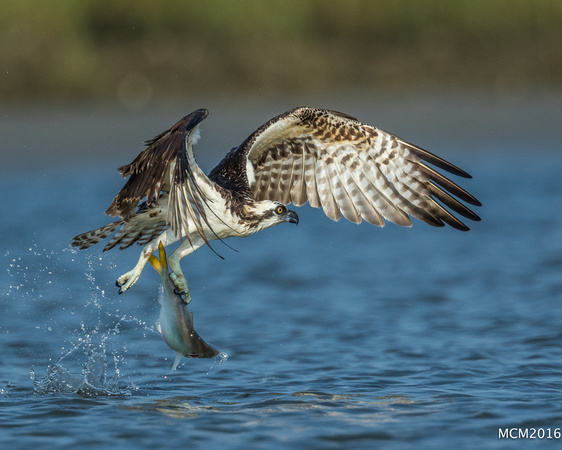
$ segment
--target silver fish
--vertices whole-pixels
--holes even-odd
[[[217,349],[204,341],[195,330],[193,324],[193,314],[188,310],[187,305],[191,300],[190,292],[185,293],[185,299],[175,293],[175,287],[169,276],[166,252],[161,242],[159,248],[159,259],[151,254],[148,261],[161,277],[162,287],[159,299],[161,306],[159,318],[156,324],[159,331],[167,345],[177,352],[172,370],[176,369],[182,356],[204,358],[213,358],[219,353]]]

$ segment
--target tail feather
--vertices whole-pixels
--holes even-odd
[[[97,243],[101,240],[105,239],[108,235],[112,233],[120,226],[125,222],[123,220],[119,220],[104,226],[95,230],[89,231],[81,234],[74,237],[71,242],[71,246],[76,247],[80,249],[86,249]]]
[[[126,223],[126,225],[113,236],[104,249],[105,252],[119,245],[119,249],[123,250],[136,243],[141,246],[146,244],[161,235],[167,226],[165,221],[160,221],[140,220],[140,216],[137,216],[138,220],[132,220]],[[148,217],[145,214],[143,218]]]

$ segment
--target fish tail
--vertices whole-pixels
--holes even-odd
[[[167,277],[168,272],[167,255],[164,246],[160,241],[158,251],[159,249],[159,259],[153,254],[150,255],[148,260],[154,269],[161,275],[166,275]]]
[[[183,355],[179,351],[178,353],[177,351],[176,356],[172,369],[172,371],[176,370],[177,366],[178,366]]]

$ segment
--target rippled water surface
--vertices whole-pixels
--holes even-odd
[[[191,305],[198,333],[223,353],[213,360],[184,360],[176,372],[170,372],[174,356],[155,329],[159,276],[148,266],[135,287],[119,297],[113,281],[136,263],[138,248],[101,254],[101,246],[78,252],[68,249],[71,236],[106,223],[103,213],[122,183],[111,165],[77,170],[58,169],[4,172],[0,181],[3,194],[2,231],[0,254],[0,443],[21,446],[103,447],[116,446],[162,447],[299,448],[442,447],[452,445],[473,448],[514,444],[498,438],[498,428],[562,428],[562,157],[555,153],[463,152],[463,148],[445,157],[467,169],[475,179],[460,183],[482,201],[481,219],[469,233],[432,228],[417,221],[411,230],[389,225],[384,230],[366,224],[332,223],[319,211],[300,207],[300,226],[282,225],[249,238],[229,241],[238,253],[218,243],[213,247],[226,258],[222,261],[204,247],[181,263],[194,299]]]

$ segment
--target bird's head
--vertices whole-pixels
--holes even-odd
[[[283,204],[276,201],[265,200],[254,203],[253,207],[247,209],[247,214],[257,221],[257,228],[260,230],[285,222],[293,223],[298,225],[299,221],[299,217],[294,211],[290,210]]]

